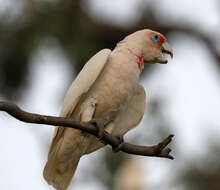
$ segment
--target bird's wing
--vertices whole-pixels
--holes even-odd
[[[82,95],[88,91],[95,81],[101,72],[105,65],[112,50],[108,49],[103,49],[93,56],[84,66],[70,87],[65,97],[63,106],[60,115],[61,117],[65,117],[71,114],[73,111],[79,100]]]
[[[138,85],[137,89],[134,94],[132,98],[127,105],[119,114],[114,121],[109,124],[106,128],[106,131],[114,135],[118,136],[122,136],[130,130],[137,126],[140,122],[141,121],[144,114],[146,102],[146,94],[144,88],[140,85]],[[90,145],[85,154],[88,154],[95,151],[100,148],[106,145],[97,140],[92,144]]]
[[[96,54],[88,60],[88,61],[84,66],[71,85],[64,99],[63,107],[62,107],[60,115],[62,117],[70,117],[76,106],[83,94],[85,94],[91,87],[100,74],[108,60],[109,54],[110,56],[111,50],[109,49],[103,49]],[[49,153],[50,153],[60,136],[62,136],[62,135],[64,128],[56,127],[56,129],[54,133],[53,141],[52,141]]]

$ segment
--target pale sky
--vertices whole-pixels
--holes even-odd
[[[219,74],[205,46],[199,42],[187,36],[180,36],[176,33],[176,37],[170,42],[174,50],[175,58],[166,65],[155,65],[156,68],[153,75],[151,75],[148,81],[141,81],[147,92],[148,102],[155,96],[162,96],[167,102],[164,108],[169,118],[177,125],[173,130],[176,135],[175,141],[182,153],[187,157],[195,157],[203,154],[204,147],[201,146],[208,140],[206,135],[213,132],[220,135],[220,122],[219,118],[220,96]],[[4,113],[0,112],[0,122],[2,126],[0,136],[0,144],[4,147],[1,149],[0,166],[0,172],[1,176],[0,185],[0,189],[10,190],[19,189],[24,190],[28,189],[37,190],[43,190],[54,189],[47,185],[42,176],[42,172],[47,156],[47,149],[41,145],[49,146],[51,136],[52,136],[53,127],[41,126],[34,126],[31,124],[25,124],[18,121]],[[47,50],[49,45],[45,44],[43,46],[32,59],[32,64],[30,78],[30,87],[27,91],[25,97],[17,103],[23,108],[28,111],[44,114],[54,115],[58,115],[64,93],[63,89],[69,85],[69,78],[74,79],[75,76],[71,73],[66,60],[58,44],[55,41],[55,46]],[[158,1],[158,16],[162,19],[167,16],[174,22],[178,22],[181,19],[185,19],[195,24],[204,31],[218,29],[220,23],[217,16],[216,0],[193,1],[187,0],[168,0],[166,1]],[[138,11],[137,0],[117,0],[108,1],[94,0],[91,4],[91,15],[95,12],[109,22],[117,22],[117,24],[121,24],[129,22],[135,22],[138,17]],[[140,161],[146,164],[147,176],[149,183],[148,185],[152,188],[159,182],[169,183],[163,178],[170,172],[173,162],[162,159],[145,158],[141,157]],[[94,161],[99,153],[95,153],[82,160],[76,174],[76,180],[82,177],[84,169],[89,165],[89,162]],[[83,185],[83,189],[103,190],[103,187],[95,182],[91,181]],[[0,12],[4,10],[5,1],[0,0]],[[128,136],[135,134],[136,130],[133,130]],[[184,139],[187,143],[183,144]]]

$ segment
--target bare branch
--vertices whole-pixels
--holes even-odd
[[[16,105],[12,103],[4,102],[0,102],[0,111],[4,111],[6,112],[17,119],[28,123],[43,124],[55,126],[60,126],[68,128],[73,128],[88,132],[89,133],[97,137],[99,137],[98,135],[98,131],[96,127],[90,123],[81,122],[73,120],[69,118],[59,117],[50,116],[35,114],[26,112],[21,109]],[[118,138],[112,135],[105,131],[104,132],[102,139],[105,143],[110,145],[114,148],[115,147],[119,147],[120,145],[120,150],[126,153],[131,154],[146,156],[158,157],[162,157],[170,159],[174,158],[169,154],[172,150],[166,147],[171,141],[174,135],[170,135],[164,140],[158,144],[153,146],[139,146],[123,142],[122,145]]]

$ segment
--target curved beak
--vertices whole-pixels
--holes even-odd
[[[170,58],[173,58],[173,52],[170,46],[167,42],[164,42],[161,47],[162,54],[163,53],[168,54],[172,57]]]
[[[168,61],[165,56],[164,54],[168,54],[172,57],[170,58],[173,58],[173,52],[170,46],[167,42],[165,42],[161,45],[161,49],[160,56],[158,60],[159,63],[167,63]]]

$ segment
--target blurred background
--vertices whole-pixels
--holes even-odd
[[[109,1],[97,0],[90,1],[86,0],[0,0],[0,100],[12,101],[21,106],[24,110],[41,114],[58,115],[67,89],[87,60],[98,51],[104,48],[109,48],[113,49],[117,42],[127,35],[139,29],[149,28],[161,32],[166,36],[174,51],[174,59],[169,61],[167,65],[158,64],[145,67],[141,80],[147,94],[147,102],[146,113],[140,126],[127,134],[125,140],[129,142],[141,145],[151,145],[159,142],[171,133],[176,134],[171,146],[173,150],[174,161],[166,159],[127,155],[123,153],[112,153],[110,147],[106,147],[81,159],[76,175],[69,189],[102,190],[220,190],[220,38],[220,2],[216,0],[177,0],[129,0],[113,0]],[[43,190],[52,189],[44,180],[42,174],[54,127],[41,125],[25,124],[1,112],[0,117],[1,132],[0,137],[1,152],[0,161],[0,189],[8,190],[21,189]]]

